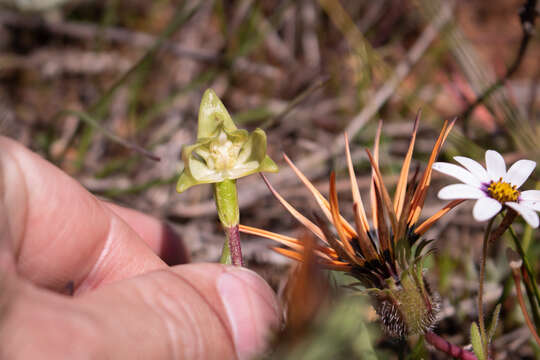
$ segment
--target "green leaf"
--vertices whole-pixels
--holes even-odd
[[[470,333],[471,337],[471,342],[474,352],[479,360],[486,360],[486,357],[485,357],[483,344],[478,326],[474,321],[471,325]]]
[[[493,313],[491,321],[488,330],[488,335],[487,333],[488,338],[488,342],[492,342],[491,341],[496,331],[501,308],[501,304],[499,302],[496,307]]]

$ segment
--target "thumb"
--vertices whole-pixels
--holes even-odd
[[[40,301],[40,306],[35,306],[37,301],[18,301],[20,316],[10,313],[13,326],[27,328],[29,332],[17,332],[1,343],[10,345],[20,353],[23,343],[26,355],[39,354],[63,355],[77,353],[81,356],[91,354],[99,358],[123,359],[128,358],[153,359],[249,359],[263,351],[272,328],[279,326],[280,312],[274,293],[262,278],[253,272],[243,268],[212,264],[189,264],[151,272],[132,278],[114,282],[74,298],[55,295],[58,299],[48,306],[52,293],[47,294],[48,301]],[[58,320],[24,323],[44,316],[28,314],[30,311],[47,312],[46,318],[51,319],[51,312],[58,311]],[[45,290],[35,288],[32,292],[34,298]],[[25,311],[22,307],[25,302],[35,303]],[[77,340],[79,332],[84,341]],[[66,302],[64,307],[57,302]]]
[[[118,354],[120,358],[126,358],[136,350],[138,357],[145,358],[197,359],[224,358],[249,359],[264,349],[271,327],[278,326],[279,312],[274,293],[259,275],[244,268],[222,266],[215,264],[196,264],[179,266],[123,281],[90,293],[78,299],[101,319],[108,352]]]

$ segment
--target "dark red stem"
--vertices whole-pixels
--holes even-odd
[[[455,358],[466,360],[478,360],[476,356],[472,353],[463,349],[460,347],[450,343],[444,339],[433,332],[431,330],[425,334],[425,338],[427,342],[433,346],[438,350],[447,354]]]
[[[240,240],[239,230],[239,226],[236,225],[231,227],[225,227],[226,235],[229,242],[229,247],[231,259],[232,264],[238,266],[244,266],[242,255]]]

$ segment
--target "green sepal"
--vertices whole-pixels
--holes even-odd
[[[198,128],[197,139],[208,137],[212,137],[221,123],[229,131],[238,130],[224,105],[215,92],[211,89],[207,89],[204,93],[201,101],[198,118]]]

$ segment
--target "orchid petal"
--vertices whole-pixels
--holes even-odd
[[[536,162],[529,160],[519,160],[512,165],[503,179],[504,182],[510,183],[518,188],[524,183],[534,170],[536,166]]]
[[[497,200],[487,197],[478,200],[475,205],[473,209],[473,217],[478,221],[484,221],[489,219],[494,216],[501,210],[502,206]]]
[[[537,213],[533,210],[527,207],[517,203],[512,202],[508,202],[504,204],[513,209],[519,213],[523,218],[531,227],[536,228],[539,226],[539,218]]]
[[[463,184],[453,184],[447,186],[443,188],[439,191],[438,196],[441,199],[447,200],[458,199],[477,199],[481,198],[486,197],[486,194],[481,190],[475,187],[469,185]]]
[[[489,182],[490,178],[486,170],[481,164],[474,160],[466,157],[459,156],[455,156],[454,159],[468,170],[474,175],[482,182]]]
[[[437,162],[433,164],[432,168],[437,171],[453,177],[461,181],[466,184],[478,187],[481,185],[480,180],[470,172],[459,166],[453,164],[442,162]]]
[[[502,178],[506,175],[506,167],[503,156],[497,152],[493,150],[487,150],[485,155],[486,165],[487,171],[492,180],[496,181]]]

